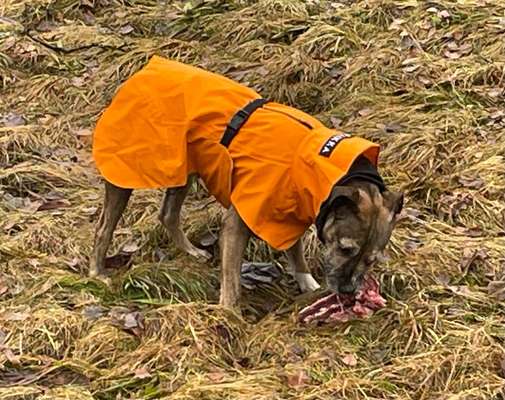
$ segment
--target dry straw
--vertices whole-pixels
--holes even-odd
[[[384,0],[336,1],[260,0],[124,1],[114,0],[7,0],[0,4],[0,399],[323,399],[504,400],[505,158],[505,4],[500,0],[423,1]],[[244,296],[245,321],[216,305],[219,282],[217,261],[205,266],[175,250],[156,220],[161,191],[136,192],[115,237],[113,251],[131,259],[129,267],[114,272],[112,288],[86,276],[94,226],[100,207],[101,185],[90,159],[90,142],[93,125],[121,82],[142,66],[154,54],[185,61],[226,75],[258,89],[264,96],[300,107],[334,126],[382,143],[381,171],[389,184],[406,192],[406,217],[392,239],[388,261],[376,270],[389,305],[367,321],[352,322],[335,327],[309,328],[296,324],[296,310],[303,301],[289,276]],[[193,240],[218,229],[220,208],[193,191],[184,212],[184,224]],[[275,260],[285,266],[284,257],[253,240],[246,256],[257,261]],[[313,231],[307,235],[307,254],[317,271],[317,244]]]

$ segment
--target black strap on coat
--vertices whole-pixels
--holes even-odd
[[[221,139],[220,143],[226,147],[228,147],[233,139],[254,111],[261,107],[268,102],[268,100],[261,98],[250,101],[245,107],[244,107],[237,112],[235,114],[232,118],[228,124],[226,129]]]

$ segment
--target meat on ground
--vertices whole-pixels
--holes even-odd
[[[363,281],[362,288],[354,295],[336,294],[334,293],[320,299],[300,311],[299,316],[300,323],[314,323],[345,322],[351,319],[358,318],[369,317],[373,312],[382,308],[386,305],[386,300],[379,294],[379,283],[373,276],[367,276]]]

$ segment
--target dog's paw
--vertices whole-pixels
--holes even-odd
[[[310,273],[296,273],[295,276],[300,288],[303,292],[308,292],[317,290],[321,287],[318,283]]]

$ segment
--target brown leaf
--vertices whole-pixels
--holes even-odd
[[[445,52],[444,50],[444,55],[446,58],[453,59],[459,59],[461,57],[461,53],[457,52],[453,52],[453,51],[446,50]]]
[[[29,314],[28,313],[18,312],[8,312],[4,314],[0,318],[6,321],[23,321],[29,318]]]
[[[337,129],[341,127],[343,120],[339,118],[337,118],[333,116],[331,116],[330,119],[330,121],[332,125],[332,127]]]
[[[139,368],[134,371],[134,376],[139,379],[144,379],[152,377],[151,373],[149,372],[147,368],[143,367]]]
[[[200,245],[200,246],[205,247],[211,247],[215,245],[218,241],[218,237],[217,235],[212,233],[213,232],[207,232],[199,239]]]
[[[105,268],[115,269],[117,268],[130,266],[129,265],[131,262],[131,258],[132,254],[122,253],[121,252],[117,254],[116,255],[110,256],[105,259]]]
[[[71,81],[72,85],[76,87],[80,87],[84,86],[85,83],[84,78],[80,77],[75,77],[71,79]]]
[[[126,25],[122,27],[118,30],[119,33],[125,35],[130,33],[134,31],[134,27],[129,24]]]
[[[471,249],[467,247],[463,249],[463,256],[461,260],[460,261],[460,269],[463,271],[468,271],[468,270],[472,265],[475,261],[479,260],[483,261],[484,260],[489,256],[487,254],[484,250],[480,249],[482,250]]]
[[[143,327],[143,317],[141,313],[139,312],[132,312],[127,314],[126,313],[124,320],[124,327],[127,329],[135,328],[139,327]]]
[[[403,68],[403,71],[409,73],[413,72],[419,68],[421,66],[417,65],[409,65],[411,66],[407,66]]]
[[[5,284],[0,283],[0,297],[6,294],[9,290],[8,286],[4,285]]]
[[[488,294],[496,299],[496,300],[501,301],[505,301],[505,281],[490,281],[487,287]]]
[[[5,348],[4,347],[3,352],[9,362],[14,365],[20,365],[20,361],[19,357],[14,354],[9,348]]]
[[[53,210],[70,206],[70,202],[64,199],[54,199],[50,200],[43,200],[41,204],[37,207],[36,211],[42,211]]]
[[[92,143],[92,131],[89,129],[80,129],[75,133],[79,140],[85,145],[91,145]]]
[[[490,118],[494,120],[503,119],[501,118],[505,117],[505,111],[501,110],[497,110],[489,115]]]
[[[489,96],[494,98],[499,97],[504,93],[503,89],[497,88],[496,89],[492,89],[487,91],[487,93]]]
[[[91,207],[86,207],[82,209],[83,214],[88,215],[95,215],[98,209],[98,208],[93,206]]]
[[[342,362],[346,365],[352,367],[356,366],[357,364],[357,360],[354,354],[350,353],[349,353],[343,357],[342,358]]]
[[[438,15],[439,17],[444,19],[448,19],[452,16],[451,15],[448,10],[443,10],[438,13]]]
[[[359,109],[358,114],[363,117],[370,115],[373,111],[373,110],[369,108],[365,108],[360,110]]]
[[[223,382],[225,375],[223,372],[210,372],[205,375],[209,378],[209,380],[215,383]]]
[[[130,254],[135,253],[139,248],[138,244],[134,242],[129,242],[122,247],[121,251],[125,253]]]
[[[82,309],[82,314],[88,319],[93,320],[91,321],[97,320],[103,316],[106,310],[107,309],[99,305],[89,305],[91,306],[84,307],[83,311]]]
[[[6,127],[13,127],[25,125],[25,119],[20,115],[12,112],[4,116],[0,121],[1,124]]]
[[[485,183],[482,179],[478,178],[474,179],[465,177],[461,175],[458,179],[458,181],[465,187],[475,189],[479,189],[483,187],[484,187]]]
[[[310,378],[306,372],[305,370],[300,370],[292,374],[288,374],[286,375],[287,385],[292,388],[297,388],[305,386],[310,382]]]

